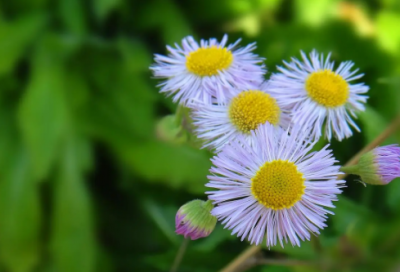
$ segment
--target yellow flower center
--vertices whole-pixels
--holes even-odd
[[[233,56],[230,50],[220,47],[213,46],[206,48],[200,48],[195,51],[189,53],[186,58],[186,66],[189,71],[201,77],[206,76],[218,75],[218,71],[223,70],[229,67],[233,60]]]
[[[345,104],[349,96],[349,87],[347,82],[339,75],[330,70],[320,70],[310,74],[306,81],[305,87],[309,97],[318,103],[326,107],[337,107]]]
[[[259,124],[263,124],[268,121],[270,123],[274,125],[278,124],[280,117],[280,109],[275,99],[268,94],[262,91],[258,90],[248,90],[240,93],[232,99],[229,109],[229,116],[232,123],[240,130],[245,133],[247,133],[257,128]]]
[[[258,170],[256,174],[251,180],[252,181],[251,188],[252,193],[257,200],[266,207],[275,210],[279,210],[292,207],[297,201],[299,201],[304,193],[305,188],[303,174],[297,170],[297,166],[292,162],[285,160],[275,160],[271,162],[267,162]]]

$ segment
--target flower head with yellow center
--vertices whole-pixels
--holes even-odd
[[[213,165],[210,171],[209,182],[206,186],[217,190],[207,192],[215,207],[211,213],[229,229],[243,240],[247,238],[251,243],[260,244],[266,237],[266,243],[268,247],[289,242],[293,245],[300,246],[300,241],[309,240],[312,234],[319,234],[319,229],[323,229],[326,225],[327,214],[333,214],[327,208],[333,208],[333,202],[341,192],[340,188],[344,186],[344,180],[337,180],[339,173],[339,166],[333,165],[336,161],[327,146],[318,151],[309,153],[315,143],[308,138],[309,132],[301,126],[295,125],[288,131],[266,122],[250,132],[255,141],[248,142],[242,136],[226,145],[212,160]]]
[[[334,63],[330,61],[330,53],[325,60],[324,56],[319,54],[315,50],[310,53],[309,59],[302,51],[302,61],[293,58],[291,63],[284,62],[286,67],[278,67],[280,73],[275,74],[271,77],[270,84],[270,92],[282,101],[283,106],[287,106],[292,108],[292,121],[310,128],[312,137],[317,139],[322,136],[323,127],[325,131],[325,136],[329,141],[334,135],[339,141],[352,135],[352,127],[358,131],[360,130],[353,120],[357,111],[362,111],[365,109],[364,104],[368,98],[364,94],[368,92],[369,87],[361,83],[357,84],[350,84],[351,81],[361,78],[363,74],[357,74],[357,70],[350,71],[354,64],[350,61],[341,63],[338,68],[334,71]]]
[[[165,79],[159,86],[161,87],[161,92],[173,97],[173,101],[186,105],[194,101],[199,101],[206,104],[211,104],[215,102],[222,103],[226,102],[227,98],[235,94],[234,89],[250,89],[262,83],[265,72],[265,68],[262,63],[263,59],[251,52],[256,48],[255,43],[250,44],[243,48],[238,48],[239,40],[232,44],[227,45],[227,36],[226,34],[220,42],[213,38],[208,40],[201,40],[199,44],[191,36],[187,37],[182,40],[182,47],[176,44],[176,48],[166,46],[169,52],[168,56],[159,55],[155,55],[155,64],[150,67],[153,73],[156,78]]]
[[[290,124],[289,114],[285,109],[281,107],[280,102],[268,93],[268,86],[266,82],[256,89],[248,90],[244,90],[232,97],[224,104],[207,105],[199,103],[193,106],[193,120],[196,127],[195,131],[198,137],[205,142],[204,147],[210,147],[214,148],[218,151],[226,144],[236,139],[239,135],[243,135],[247,141],[252,141],[251,132],[264,123],[268,123],[286,128]]]

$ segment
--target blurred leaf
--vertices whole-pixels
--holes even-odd
[[[135,137],[146,138],[153,137],[154,125],[155,121],[153,107],[153,99],[146,97],[146,83],[140,78],[132,78],[131,82],[136,88],[121,87],[115,86],[115,89],[107,93],[99,95],[92,101],[92,111],[87,112],[89,120],[85,123],[94,134],[111,142],[118,142],[120,137]]]
[[[157,226],[164,234],[173,244],[178,244],[181,239],[175,232],[175,223],[174,219],[177,211],[173,211],[169,210],[170,212],[166,214],[166,207],[162,207],[158,205],[151,199],[147,199],[143,201],[143,205],[146,212],[153,220]]]
[[[363,135],[365,138],[367,143],[369,143],[373,141],[382,131],[384,131],[387,126],[388,123],[382,115],[373,108],[367,105],[365,111],[361,112],[358,113],[358,116],[363,125],[363,129],[362,131]]]
[[[203,193],[207,189],[204,185],[207,181],[208,172],[211,165],[208,152],[204,150],[197,150],[190,147],[184,146],[173,145],[161,142],[153,141],[149,141],[140,143],[121,145],[117,147],[117,152],[122,160],[130,166],[137,173],[152,182],[161,182],[173,188],[182,188],[193,193]]]
[[[220,271],[224,264],[226,264],[233,259],[230,250],[219,250],[212,252],[202,253],[195,250],[191,250],[193,245],[199,241],[195,241],[189,241],[188,249],[185,253],[181,263],[179,267],[178,271],[185,272],[199,272]],[[169,247],[162,252],[163,253],[157,252],[144,256],[143,260],[146,264],[146,271],[170,271],[172,265],[179,248]]]
[[[112,272],[116,271],[116,269],[113,261],[112,258],[109,253],[105,252],[101,247],[98,251],[98,263],[96,266],[96,272]]]
[[[137,40],[132,40],[120,37],[117,42],[117,46],[120,51],[124,61],[125,69],[128,73],[145,72],[149,72],[149,67],[152,61],[151,55],[149,51],[144,44]]]
[[[354,245],[361,249],[368,250],[367,245],[371,243],[378,233],[380,226],[379,227],[380,218],[376,214],[371,211],[364,205],[359,204],[343,196],[339,196],[339,201],[335,202],[336,208],[335,215],[331,217],[332,219],[332,226],[339,235],[344,235],[350,239],[352,243],[357,243]],[[365,189],[361,186],[359,186],[360,190]]]
[[[93,3],[93,7],[95,14],[100,21],[102,21],[106,18],[108,14],[120,4],[121,0],[93,0],[92,3]]]
[[[83,137],[78,137],[75,142],[77,155],[77,162],[80,167],[80,170],[85,173],[92,169],[94,164],[93,152],[92,147],[92,143],[87,139]]]
[[[64,93],[64,81],[63,74],[65,73],[58,57],[56,49],[47,40],[39,48],[34,57],[32,66],[33,72],[26,91],[22,99],[19,109],[19,123],[23,133],[23,137],[26,142],[34,164],[35,176],[40,179],[44,178],[47,174],[54,160],[58,148],[63,135],[67,120]]]
[[[290,244],[284,244],[284,245],[283,249],[280,244],[276,245],[269,250],[273,251],[287,254],[288,256],[295,257],[302,259],[310,259],[316,256],[316,254],[313,248],[311,241],[305,241],[301,243],[301,247],[293,246]]]
[[[156,254],[152,254],[147,256],[145,256],[144,261],[147,265],[145,266],[149,267],[153,267],[148,271],[169,271],[172,265],[174,258],[176,255],[177,250],[174,248],[170,248],[161,254],[160,253]],[[182,268],[182,266],[179,267]]]
[[[88,119],[85,124],[94,135],[110,142],[118,142],[120,137],[134,137],[145,138],[154,137],[154,127],[155,123],[154,108],[155,98],[154,89],[146,79],[135,71],[137,68],[129,63],[133,60],[121,59],[125,53],[108,50],[100,49],[90,53],[89,65],[93,76],[88,83],[94,85],[99,91],[90,103],[91,111],[85,111]],[[109,64],[104,66],[100,60]]]
[[[146,2],[146,5],[142,12],[139,14],[138,23],[144,27],[159,28],[163,31],[160,32],[163,38],[165,44],[173,44],[179,41],[185,37],[194,33],[192,30],[188,21],[184,15],[183,12],[175,2],[172,1],[156,0],[152,2]]]
[[[397,71],[392,71],[390,72],[386,72],[385,75],[378,79],[376,88],[380,91],[375,94],[376,95],[373,99],[373,105],[376,110],[383,116],[388,120],[393,120],[399,113],[400,115],[400,110],[398,106],[400,103],[400,91],[399,93],[400,85],[400,73]],[[397,69],[400,69],[399,65]]]
[[[296,0],[295,3],[296,12],[295,13],[299,22],[307,24],[312,26],[316,26],[321,25],[325,20],[326,22],[327,17],[332,17],[335,11],[336,6],[339,1],[335,0],[321,0],[316,2],[311,0]]]
[[[74,66],[71,71],[64,75],[65,88],[64,88],[68,95],[65,97],[71,109],[71,113],[78,119],[82,113],[86,112],[89,105],[91,101],[91,97],[90,88],[88,81],[84,74],[76,70]]]
[[[387,9],[389,10],[393,10],[400,11],[400,2],[396,0],[381,0],[380,3],[381,4]]]
[[[400,25],[400,14],[390,11],[379,11],[376,21],[377,33],[378,40],[382,47],[392,53],[399,55],[400,43],[400,33],[397,26]]]
[[[333,222],[333,226],[340,234],[344,234],[351,230],[350,228],[359,220],[363,217],[368,218],[374,218],[372,213],[365,207],[361,205],[358,205],[353,201],[349,199],[344,196],[339,196],[339,201],[335,202],[336,210],[341,212],[337,212],[331,217]],[[360,186],[360,190],[364,188]]]
[[[9,161],[14,155],[16,151],[16,145],[18,145],[18,132],[14,120],[14,113],[10,107],[10,105],[5,103],[5,101],[0,100],[0,131],[3,133],[0,133],[0,169],[8,169],[12,167],[12,162]],[[3,177],[0,175],[0,179]]]
[[[25,150],[19,146],[8,160],[9,167],[3,168],[1,177],[0,188],[0,260],[10,272],[29,272],[34,268],[39,260],[40,254],[40,245],[39,241],[41,220],[41,216],[39,194],[36,181],[32,179],[29,160]]]
[[[400,207],[399,203],[400,199],[400,178],[395,178],[390,184],[386,185],[386,189],[387,193],[386,201],[389,207],[394,211],[398,213],[400,212]]]
[[[292,270],[290,268],[283,266],[267,265],[262,268],[261,272],[291,272]],[[308,267],[307,269],[309,269]]]
[[[211,234],[203,239],[199,239],[196,243],[196,244],[191,246],[195,249],[195,250],[205,252],[212,252],[216,250],[219,245],[225,241],[230,240],[237,240],[238,238],[234,235],[232,235],[230,230],[226,229],[225,230],[221,224],[217,224],[215,228]]]
[[[12,71],[17,63],[23,55],[25,50],[29,44],[33,42],[39,31],[44,27],[46,20],[46,16],[41,13],[36,14],[34,13],[27,16],[24,16],[20,19],[11,23],[0,22],[0,56],[1,54],[0,63],[0,75]]]
[[[87,30],[86,19],[84,11],[84,2],[79,0],[62,0],[58,1],[59,9],[60,16],[63,23],[67,30],[77,36],[80,37],[86,34]]]
[[[319,272],[321,271],[319,267],[305,266],[294,266],[290,268],[293,269],[288,271],[303,272]],[[332,270],[327,269],[325,270],[331,271],[335,271],[334,269]],[[353,270],[352,272],[354,272]]]
[[[13,1],[3,1],[2,3],[2,7],[4,7],[4,10],[11,11],[11,13],[13,13],[28,14],[33,13],[41,9],[44,9],[48,4],[49,0],[15,0]]]
[[[88,193],[82,175],[81,167],[79,164],[79,146],[74,138],[70,138],[63,151],[60,163],[60,170],[58,179],[55,185],[54,197],[53,200],[54,210],[52,216],[51,252],[57,272],[69,272],[73,271],[80,272],[87,272],[94,271],[95,261],[95,240],[92,210]]]
[[[273,10],[280,0],[250,0],[246,1],[240,0],[221,0],[217,1],[209,0],[197,0],[193,1],[181,2],[185,8],[186,16],[193,23],[200,26],[219,26],[230,20],[234,20],[240,18],[248,17],[257,13],[262,13],[266,11]]]
[[[168,115],[160,119],[156,126],[156,130],[157,138],[163,141],[177,144],[182,143],[184,143],[186,139],[186,136],[181,126],[177,125],[177,117],[174,115]]]

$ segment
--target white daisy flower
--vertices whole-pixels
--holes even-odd
[[[159,85],[161,88],[160,92],[173,96],[173,101],[181,103],[185,105],[193,100],[199,100],[207,104],[211,104],[215,100],[219,103],[223,103],[233,88],[242,89],[250,89],[262,83],[265,72],[262,58],[251,52],[256,48],[255,43],[250,44],[243,48],[238,48],[239,40],[232,44],[226,46],[228,38],[226,34],[220,43],[213,37],[209,41],[203,40],[198,43],[190,36],[182,39],[182,49],[179,45],[175,44],[175,48],[167,46],[170,55],[166,56],[155,54],[155,64],[150,68],[156,78],[167,79]]]
[[[284,103],[284,106],[292,107],[293,111],[293,118],[291,122],[313,128],[311,132],[312,137],[318,138],[322,136],[322,130],[325,123],[325,136],[329,141],[333,134],[339,141],[352,135],[351,126],[360,132],[360,130],[351,117],[356,118],[355,112],[365,110],[364,104],[368,97],[364,95],[370,88],[362,83],[354,84],[350,84],[351,81],[361,78],[364,74],[356,74],[358,69],[350,71],[353,66],[352,61],[342,62],[336,70],[334,70],[334,62],[330,62],[330,53],[324,61],[324,56],[318,54],[314,49],[310,55],[310,61],[302,51],[303,62],[293,58],[291,63],[284,62],[286,67],[277,67],[281,73],[272,75],[270,82],[270,92]]]
[[[205,142],[203,147],[210,147],[214,148],[218,151],[226,144],[237,139],[239,135],[244,137],[246,141],[251,142],[253,139],[251,131],[256,129],[258,126],[267,122],[279,126],[286,128],[290,124],[289,112],[282,108],[280,101],[276,99],[268,93],[267,84],[263,83],[259,88],[251,90],[239,91],[224,104],[213,104],[209,105],[201,103],[191,104],[192,110],[193,123],[196,127],[195,131],[198,137]]]
[[[219,190],[206,192],[216,207],[210,212],[220,221],[235,234],[243,239],[247,238],[251,243],[260,244],[265,236],[268,247],[289,242],[293,245],[300,246],[300,241],[309,240],[312,233],[319,234],[319,229],[326,227],[327,214],[334,214],[325,207],[334,208],[332,202],[337,200],[336,194],[340,194],[345,181],[337,179],[339,173],[339,166],[333,165],[336,161],[327,145],[320,151],[309,153],[315,143],[307,141],[307,136],[302,127],[295,125],[290,133],[280,128],[267,123],[258,127],[252,134],[255,139],[251,145],[245,141],[237,142],[232,142],[212,159],[213,165],[207,186]]]

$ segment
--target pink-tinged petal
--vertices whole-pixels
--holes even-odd
[[[244,47],[237,47],[239,40],[233,44],[227,45],[227,35],[225,35],[220,43],[214,37],[208,40],[201,40],[199,44],[191,36],[187,37],[182,40],[182,47],[176,44],[175,47],[167,46],[168,56],[156,54],[154,58],[155,63],[150,68],[156,78],[164,80],[158,85],[160,88],[160,92],[172,97],[173,101],[187,106],[195,101],[200,101],[203,103],[210,105],[215,102],[220,103],[225,103],[228,97],[234,95],[237,89],[250,89],[257,86],[263,82],[266,71],[262,58],[253,53],[256,47],[254,43]],[[199,76],[189,71],[186,66],[186,58],[190,53],[202,48],[208,48],[213,46],[218,47],[224,47],[232,53],[233,59],[232,63],[227,68],[218,71],[218,74],[210,76]]]
[[[211,213],[227,228],[232,230],[232,235],[236,235],[242,239],[246,239],[252,244],[260,244],[265,238],[267,247],[289,243],[300,247],[301,241],[310,240],[311,234],[318,235],[320,229],[326,227],[327,214],[334,214],[326,208],[334,208],[332,202],[337,200],[337,194],[341,193],[340,188],[344,186],[344,180],[337,180],[337,176],[341,173],[338,166],[334,165],[336,161],[333,157],[331,150],[326,146],[319,151],[310,153],[315,141],[309,139],[307,130],[300,126],[294,125],[289,132],[265,123],[251,133],[253,139],[250,143],[240,136],[237,141],[233,141],[223,147],[221,151],[212,160],[213,166],[211,170],[212,175],[207,176],[209,180],[207,187],[216,189],[207,193],[215,206]],[[304,184],[306,188],[300,200],[291,207],[278,210],[271,209],[258,202],[252,193],[251,187],[252,179],[260,168],[266,162],[270,162],[276,160],[286,160],[294,163],[305,178]]]
[[[365,110],[365,103],[368,97],[365,95],[370,88],[362,83],[353,84],[352,81],[362,78],[362,74],[356,74],[358,69],[351,71],[353,64],[351,61],[343,62],[334,70],[334,62],[330,61],[330,54],[324,59],[323,55],[314,50],[308,56],[301,51],[302,61],[292,57],[292,62],[284,62],[285,67],[278,67],[279,73],[273,74],[269,81],[269,90],[275,97],[281,101],[283,106],[292,109],[292,122],[302,126],[311,130],[311,136],[316,139],[324,135],[329,140],[334,137],[340,141],[353,135],[353,130],[361,131],[354,121],[356,112]],[[325,106],[312,99],[308,94],[306,87],[306,82],[311,74],[321,70],[329,70],[338,75],[348,84],[349,96],[344,104],[334,107]]]
[[[213,230],[216,224],[217,220],[210,212],[213,207],[211,201],[194,200],[187,203],[181,207],[178,211],[176,215],[175,220],[176,233],[192,240],[195,240],[203,237],[207,237]]]

